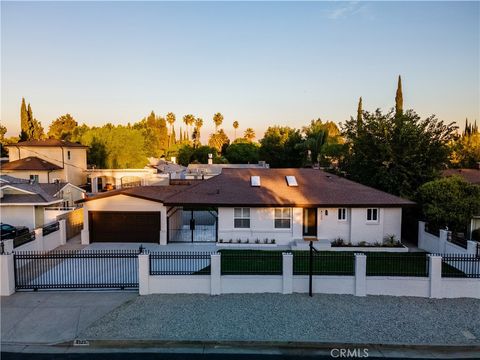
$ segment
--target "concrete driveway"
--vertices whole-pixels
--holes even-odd
[[[121,305],[134,299],[139,295],[137,291],[96,292],[90,291],[80,292],[55,292],[46,291],[42,292],[18,292],[8,297],[1,297],[0,301],[1,309],[1,338],[2,344],[51,344],[74,339],[83,331],[93,323]]]

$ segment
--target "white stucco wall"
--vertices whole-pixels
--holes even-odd
[[[345,221],[338,220],[338,208],[317,208],[317,238],[332,241],[337,238],[341,238],[347,241],[350,239],[350,225],[351,209],[347,209],[347,216]]]
[[[351,208],[351,242],[354,244],[364,241],[368,243],[380,242],[381,243],[386,235],[395,235],[399,241],[401,238],[401,226],[402,212],[401,208],[379,208],[379,218],[378,222],[367,222],[367,208]]]
[[[249,239],[253,243],[257,238],[261,240],[266,238],[271,239],[275,239],[276,243],[284,246],[293,240],[302,238],[302,208],[293,208],[291,212],[292,218],[290,229],[279,229],[274,227],[274,208],[250,208],[250,229],[244,229],[234,228],[234,208],[218,208],[218,239],[222,239],[225,241],[234,240],[239,238],[243,240]]]
[[[26,171],[22,170],[21,171],[17,170],[2,170],[1,173],[12,176],[18,178],[28,180],[30,179],[30,175],[38,175],[38,182],[43,183],[52,183],[54,179],[58,178],[59,179],[64,179],[63,170],[57,170],[49,172],[47,171],[42,171],[30,170]]]
[[[84,226],[82,232],[81,231],[82,244],[89,244],[89,239],[88,216],[89,211],[157,211],[161,213],[160,236],[160,244],[166,244],[167,238],[167,219],[165,206],[161,203],[142,199],[124,195],[118,195],[96,200],[88,201],[84,203]]]
[[[10,205],[6,206],[0,206],[0,216],[1,222],[16,226],[26,226],[31,230],[35,228],[35,210],[34,206],[27,206],[29,205],[21,206]]]

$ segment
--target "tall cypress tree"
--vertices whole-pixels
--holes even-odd
[[[362,127],[363,119],[363,114],[362,101],[362,97],[360,97],[359,100],[357,112],[357,129],[361,128]]]
[[[20,141],[24,141],[28,139],[28,130],[29,126],[27,109],[26,105],[25,100],[26,99],[22,98],[21,108],[20,115],[21,119],[21,124]]]
[[[398,78],[398,82],[395,100],[395,113],[398,117],[399,116],[403,115],[403,99],[402,88],[401,77],[399,74]]]

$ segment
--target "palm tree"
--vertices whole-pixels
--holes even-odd
[[[253,129],[254,128],[247,128],[244,133],[244,138],[249,141],[251,142],[256,137],[255,132]]]
[[[236,139],[236,130],[237,130],[239,126],[239,122],[238,121],[234,121],[233,123],[234,133],[234,139]]]
[[[200,144],[200,130],[203,125],[203,119],[201,118],[196,118],[195,121],[195,127],[192,135],[194,146],[194,147],[198,147]]]
[[[169,124],[170,124],[171,128],[172,131],[173,128],[173,124],[175,123],[176,119],[176,117],[174,113],[170,112],[166,115],[166,119]]]
[[[187,126],[187,137],[188,141],[190,139],[189,134],[189,129],[191,125],[195,122],[195,118],[194,115],[190,114],[188,114],[183,117],[184,124],[185,123]]]
[[[218,128],[222,123],[224,118],[222,114],[221,113],[217,113],[213,115],[213,120],[215,124],[215,132],[219,131],[218,130]]]

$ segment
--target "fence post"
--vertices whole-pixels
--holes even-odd
[[[282,270],[283,284],[283,288],[282,293],[285,294],[292,294],[293,290],[293,254],[291,253],[282,253]]]
[[[139,290],[139,295],[150,295],[149,284],[150,269],[149,266],[149,257],[150,257],[149,253],[142,252],[138,256],[138,268]]]
[[[429,254],[429,269],[430,291],[430,298],[442,298],[442,257],[437,255],[433,255]]]
[[[211,254],[211,273],[210,277],[211,281],[211,295],[220,295],[222,290],[221,287],[221,256],[220,252],[215,254]]]
[[[477,253],[477,241],[467,240],[467,254],[474,255],[478,254]]]
[[[66,220],[64,219],[60,219],[62,220],[58,220],[59,224],[60,238],[60,245],[65,245],[66,243],[67,238],[66,229]]]
[[[0,296],[7,296],[12,295],[15,291],[15,281],[14,258],[14,254],[8,254],[0,255]]]
[[[439,230],[439,251],[437,251],[441,254],[445,254],[446,250],[446,244],[448,240],[448,235],[449,231],[440,229],[442,230]]]
[[[366,296],[366,264],[367,258],[365,254],[361,253],[355,253],[355,296]]]
[[[40,228],[34,229],[35,237],[36,249],[39,251],[44,251],[43,231],[43,229],[41,226]]]

